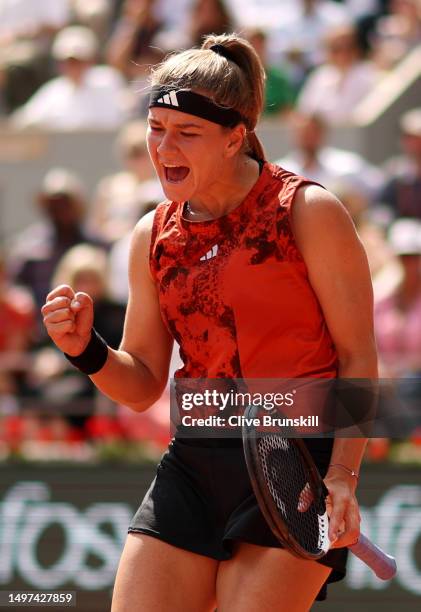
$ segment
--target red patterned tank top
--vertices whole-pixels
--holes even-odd
[[[192,222],[183,218],[183,203],[165,202],[156,208],[151,241],[150,262],[152,275],[157,285],[162,318],[174,338],[178,342],[184,366],[176,372],[176,377],[209,378],[262,378],[335,377],[337,372],[337,354],[316,296],[309,282],[306,266],[295,242],[291,227],[291,209],[297,188],[311,181],[266,162],[257,181],[243,202],[228,214],[217,219],[200,222]]]

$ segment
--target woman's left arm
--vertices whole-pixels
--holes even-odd
[[[307,266],[309,279],[321,306],[326,323],[337,351],[339,364],[338,377],[343,378],[377,379],[377,358],[373,324],[373,299],[371,279],[366,255],[349,214],[341,203],[331,193],[315,185],[307,185],[298,190],[292,210],[292,222],[295,240]],[[367,441],[367,438],[336,438],[334,443],[330,467],[324,480],[329,492],[328,502],[331,506],[329,536],[331,540],[335,540],[335,547],[348,546],[358,539],[360,517],[355,493],[357,478],[352,472],[358,474]]]

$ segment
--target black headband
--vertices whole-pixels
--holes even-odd
[[[150,96],[149,107],[167,108],[194,115],[225,127],[233,127],[242,122],[246,123],[246,121],[239,112],[231,108],[218,105],[209,98],[187,89],[171,89],[157,85],[152,87]]]

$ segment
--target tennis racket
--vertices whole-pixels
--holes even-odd
[[[326,511],[325,498],[328,492],[313,460],[303,441],[295,438],[286,438],[277,433],[259,431],[252,423],[258,416],[260,407],[250,406],[245,410],[242,430],[245,458],[252,486],[259,505],[264,517],[275,536],[289,551],[301,558],[316,560],[324,556],[331,546],[328,536],[329,519]],[[358,542],[348,547],[350,551],[370,567],[381,580],[391,579],[396,573],[396,560],[385,553],[361,533]]]

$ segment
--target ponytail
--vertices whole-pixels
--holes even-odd
[[[262,145],[254,132],[262,110],[264,102],[265,70],[259,57],[250,43],[235,34],[224,34],[218,36],[211,34],[204,39],[201,49],[192,49],[174,54],[152,70],[152,85],[158,85],[176,89],[187,89],[196,90],[210,97],[214,103],[237,111],[244,120],[247,131],[247,145],[252,156],[261,159],[265,158]]]
[[[263,145],[254,130],[247,133],[246,140],[248,147],[248,151],[254,159],[258,161],[263,160],[261,161],[266,161],[266,157]]]

